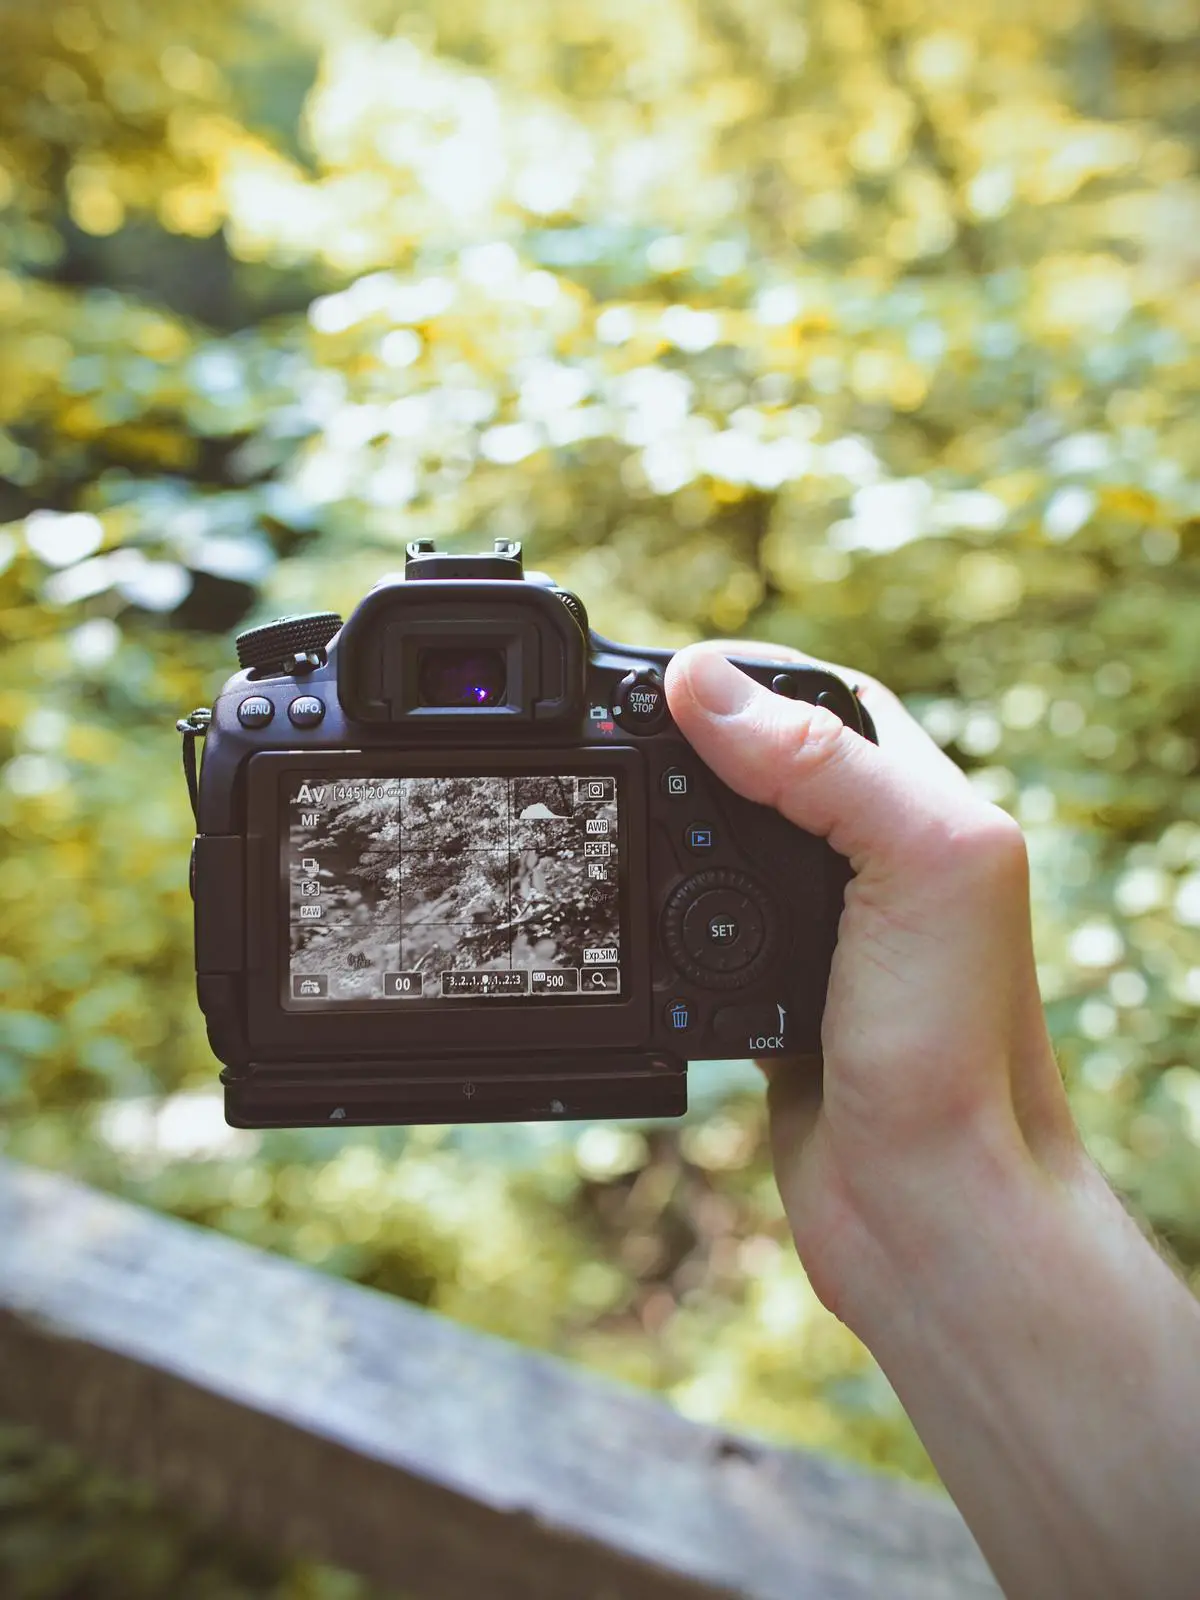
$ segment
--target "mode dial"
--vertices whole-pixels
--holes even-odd
[[[342,619],[337,613],[323,612],[281,618],[239,634],[236,642],[239,662],[242,668],[264,674],[290,671],[297,660],[316,653],[323,655],[326,647],[342,626]]]
[[[556,588],[555,592],[562,603],[575,620],[583,633],[587,635],[589,631],[589,624],[586,610],[581,600],[571,592]]]

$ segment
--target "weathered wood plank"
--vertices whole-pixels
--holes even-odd
[[[734,1595],[766,1600],[948,1600],[998,1594],[967,1531],[949,1504],[917,1489],[692,1424],[655,1399],[407,1305],[86,1189],[64,1178],[0,1162],[0,1414],[26,1421],[269,1545],[323,1558],[431,1600],[685,1600]]]

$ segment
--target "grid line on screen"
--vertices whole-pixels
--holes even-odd
[[[531,774],[515,776],[439,776],[352,780],[322,785],[296,777],[284,799],[290,811],[284,839],[284,872],[290,883],[291,933],[290,998],[318,1003],[359,1003],[392,998],[428,1000],[524,993],[562,997],[580,993],[586,981],[592,993],[619,993],[619,806],[614,775]],[[603,965],[607,975],[583,974],[587,965]]]

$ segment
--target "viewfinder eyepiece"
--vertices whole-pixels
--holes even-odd
[[[391,575],[377,584],[348,617],[333,648],[340,705],[350,721],[390,726],[404,740],[429,738],[435,729],[442,740],[520,737],[522,724],[548,734],[577,728],[585,710],[588,634],[581,607],[569,611],[550,579],[539,573],[525,579],[518,543],[498,539],[491,554],[440,554],[427,539],[411,544],[403,575]]]
[[[505,703],[507,674],[504,652],[498,649],[458,648],[438,647],[421,649],[418,658],[418,692],[420,705],[443,708],[497,706]]]

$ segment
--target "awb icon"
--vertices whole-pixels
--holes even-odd
[[[586,834],[594,836],[601,835],[607,835],[609,831],[609,823],[607,818],[587,818],[586,823]]]

